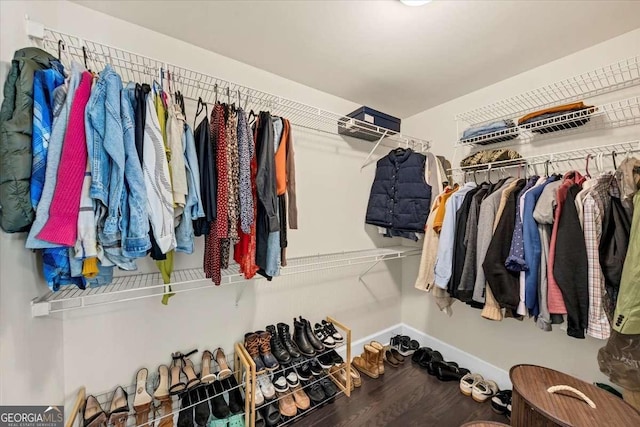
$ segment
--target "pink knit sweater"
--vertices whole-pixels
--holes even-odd
[[[55,189],[50,207],[49,218],[39,234],[38,238],[45,241],[66,246],[74,246],[77,236],[77,225],[82,187],[87,161],[87,151],[85,129],[85,109],[90,96],[92,79],[92,73],[84,72],[72,103],[62,151]]]

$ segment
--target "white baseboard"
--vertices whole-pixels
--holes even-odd
[[[460,366],[468,369],[472,372],[481,374],[485,378],[494,380],[501,389],[511,389],[512,387],[508,372],[489,363],[473,355],[429,335],[403,323],[400,323],[358,340],[352,342],[352,357],[360,355],[363,351],[364,345],[374,340],[386,345],[389,343],[391,337],[398,334],[407,335],[419,342],[421,346],[429,347],[440,352],[443,356],[445,360],[457,362]],[[342,357],[346,357],[346,349],[343,348],[338,351]]]

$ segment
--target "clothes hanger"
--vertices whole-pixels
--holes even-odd
[[[218,84],[216,84],[218,83],[214,84],[215,101],[215,104],[219,103],[218,102]]]
[[[199,97],[198,100],[195,117],[194,118],[194,130],[196,127],[196,120],[199,114],[204,110],[205,110],[205,118],[208,118],[208,108],[207,104],[203,101],[201,97]]]
[[[549,166],[551,162],[550,160],[546,160],[545,163],[545,176],[548,177],[549,177]]]
[[[593,156],[590,154],[588,154],[586,158],[585,172],[585,176],[588,178],[591,178],[591,176],[589,172],[589,161]]]
[[[616,158],[617,154],[616,151],[612,151],[611,154],[613,162],[614,170],[617,170],[617,162]]]

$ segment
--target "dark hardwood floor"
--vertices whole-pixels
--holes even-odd
[[[373,380],[363,375],[363,385],[353,391],[351,397],[341,396],[334,402],[316,410],[296,421],[294,426],[321,426],[325,427],[342,426],[422,426],[457,427],[469,421],[484,420],[498,421],[508,424],[506,417],[494,413],[488,401],[482,404],[478,403],[460,393],[458,382],[441,382],[414,364],[408,358],[404,365],[396,369],[385,365],[385,373],[381,378]]]

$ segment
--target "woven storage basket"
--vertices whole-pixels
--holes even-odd
[[[531,365],[516,365],[510,369],[510,378],[513,385],[512,412],[511,423],[512,427],[527,427],[531,426],[540,427],[562,426],[589,427],[640,427],[640,414],[633,408],[621,399],[606,391],[569,375],[547,368]]]

